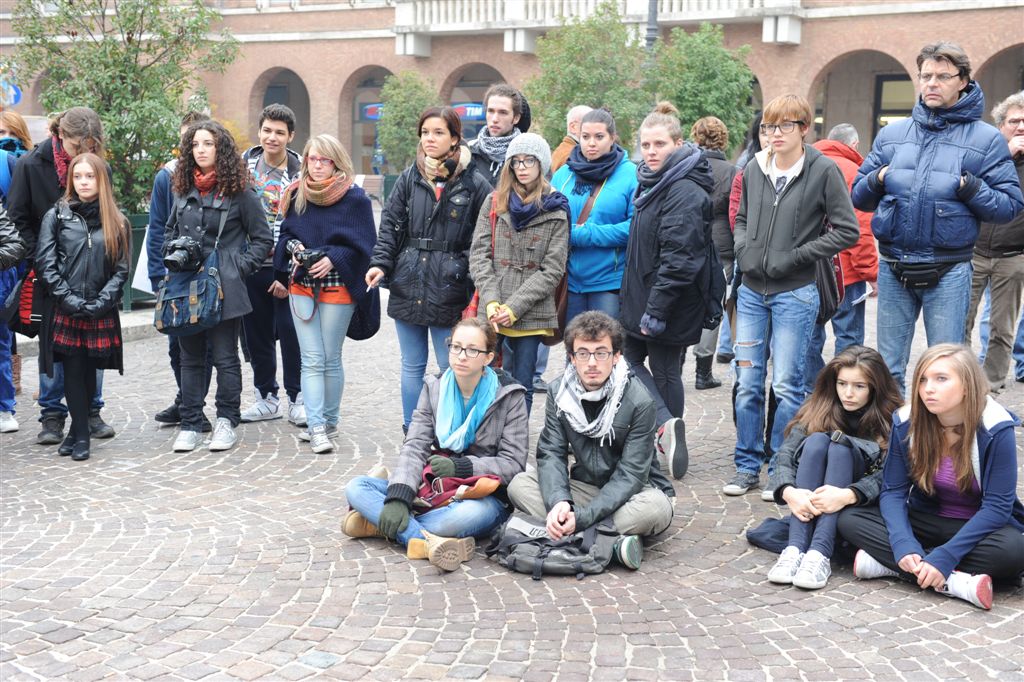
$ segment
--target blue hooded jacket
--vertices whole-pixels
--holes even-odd
[[[568,198],[571,212],[570,229],[570,253],[567,266],[569,291],[576,293],[612,291],[620,289],[625,266],[625,252],[634,209],[632,200],[637,187],[636,167],[626,154],[608,178],[596,198],[586,223],[578,227],[575,223],[589,196],[572,193],[577,177],[567,163],[558,169],[552,179],[552,186]]]
[[[872,227],[883,259],[907,263],[951,263],[971,260],[980,222],[1006,223],[1024,209],[1024,199],[1006,141],[997,129],[981,120],[985,107],[984,96],[979,85],[971,80],[953,107],[930,109],[919,98],[911,118],[885,126],[875,139],[871,152],[861,166],[852,189],[853,205],[861,211],[874,211]],[[878,172],[886,166],[884,184],[878,181]]]

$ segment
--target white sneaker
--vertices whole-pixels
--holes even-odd
[[[328,437],[333,436],[339,431],[337,425],[325,425],[325,433]],[[310,442],[311,438],[309,430],[307,429],[299,432],[298,436],[301,441]]]
[[[327,434],[327,427],[323,424],[308,428],[308,433],[312,449],[314,453],[319,454],[327,453],[332,451],[334,446]]]
[[[890,569],[879,562],[873,557],[863,550],[858,550],[855,556],[853,567],[853,573],[855,578],[862,579],[873,579],[887,577],[898,577],[899,575],[897,571]]]
[[[237,442],[237,437],[229,419],[221,417],[216,420],[214,428],[213,435],[208,447],[210,451],[220,451],[227,450],[235,446]]]
[[[761,490],[760,496],[762,501],[769,502],[775,502],[774,492],[773,488],[768,487]]]
[[[769,581],[776,584],[791,584],[794,576],[799,568],[804,555],[796,546],[787,546],[780,555],[779,559],[769,571],[767,576]]]
[[[288,412],[288,421],[296,426],[302,427],[307,425],[307,418],[301,391],[297,396],[295,402],[289,401]]]
[[[0,412],[0,433],[7,433],[19,431],[19,425],[13,414],[9,412]]]
[[[993,602],[992,578],[986,574],[971,574],[959,571],[953,571],[950,575],[940,593],[967,601],[977,607],[987,610],[991,609]]]
[[[811,550],[806,553],[801,561],[798,569],[792,578],[792,584],[797,587],[810,590],[821,589],[826,585],[831,573],[830,559],[816,550]]]
[[[282,417],[279,397],[268,394],[265,398],[261,396],[257,389],[255,392],[256,399],[254,403],[245,410],[241,412],[240,421],[246,423],[276,419]]]
[[[189,452],[195,449],[202,441],[202,433],[195,431],[181,430],[174,442],[173,447],[173,451],[178,452]]]

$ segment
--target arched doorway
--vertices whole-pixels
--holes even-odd
[[[916,98],[915,84],[898,60],[887,54],[871,50],[860,50],[844,54],[834,59],[821,70],[811,86],[809,98],[815,107],[815,129],[818,137],[824,137],[833,126],[842,123],[850,123],[857,129],[860,139],[859,151],[866,156],[878,131],[887,124],[905,118],[911,114]]]
[[[985,97],[986,103],[985,120],[991,122],[990,114],[994,106],[1012,94],[1024,90],[1024,44],[1019,44],[1000,51],[975,70],[974,77],[981,87]]]
[[[485,64],[476,63],[465,66],[451,75],[448,80],[451,91],[448,101],[458,110],[463,124],[463,135],[466,140],[473,140],[485,125],[485,114],[482,100],[485,93],[492,84],[506,82],[505,78],[495,69]],[[442,88],[442,98],[446,89]]]
[[[269,104],[282,104],[288,106],[295,114],[296,120],[294,140],[290,146],[300,152],[310,136],[310,103],[308,91],[302,80],[294,71],[284,68],[274,68],[263,73],[254,84],[250,100],[250,113],[251,127],[254,131],[262,109]]]
[[[346,112],[351,112],[351,140],[350,151],[356,172],[364,174],[383,174],[381,166],[383,160],[377,142],[377,123],[380,117],[381,105],[380,92],[386,78],[393,73],[387,69],[379,66],[368,66],[355,72],[343,88],[341,100],[340,114],[344,116]]]

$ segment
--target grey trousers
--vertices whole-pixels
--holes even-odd
[[[673,515],[673,505],[669,497],[659,489],[648,486],[627,500],[612,516],[612,520],[618,531],[625,535],[655,535],[667,529],[671,523]],[[540,490],[537,469],[518,474],[512,481],[507,490],[508,496],[516,508],[536,517],[545,518],[549,510],[546,507]],[[600,489],[595,486],[570,479],[570,489],[575,507],[585,506],[598,495]]]
[[[966,322],[965,339],[969,344],[980,301],[985,288],[991,287],[990,339],[983,367],[991,387],[999,389],[1004,386],[1010,363],[1024,288],[1024,254],[1005,258],[989,258],[975,255],[972,262],[973,270],[971,299]]]
[[[720,325],[712,329],[704,329],[698,343],[694,348],[694,357],[699,358],[708,357],[714,354],[717,348]],[[734,266],[734,260],[722,259],[727,285],[731,282],[733,276]]]

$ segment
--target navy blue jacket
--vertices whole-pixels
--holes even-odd
[[[1020,425],[1020,420],[989,396],[977,432],[972,457],[974,474],[981,490],[981,507],[948,542],[926,552],[913,533],[908,516],[908,507],[930,515],[938,512],[938,497],[927,495],[911,481],[906,455],[909,424],[910,406],[905,406],[895,413],[890,446],[883,470],[883,489],[879,500],[880,510],[888,530],[891,548],[897,561],[909,554],[917,554],[948,577],[966,554],[988,535],[1008,525],[1024,533],[1024,508],[1016,495],[1017,461],[1014,427]]]
[[[158,287],[159,281],[168,273],[162,261],[163,253],[164,233],[167,221],[174,208],[174,199],[172,189],[172,178],[177,160],[172,160],[166,164],[158,171],[154,181],[150,203],[149,222],[146,241],[148,274],[155,292]]]
[[[875,140],[871,152],[861,166],[852,189],[853,205],[862,211],[874,211],[872,226],[882,256],[888,260],[910,263],[958,262],[971,260],[979,231],[979,222],[1006,223],[1024,209],[1024,200],[1006,142],[997,129],[981,120],[985,105],[981,87],[972,80],[953,107],[930,109],[919,98],[911,118],[885,126]],[[877,179],[880,169],[888,165],[883,184]]]

